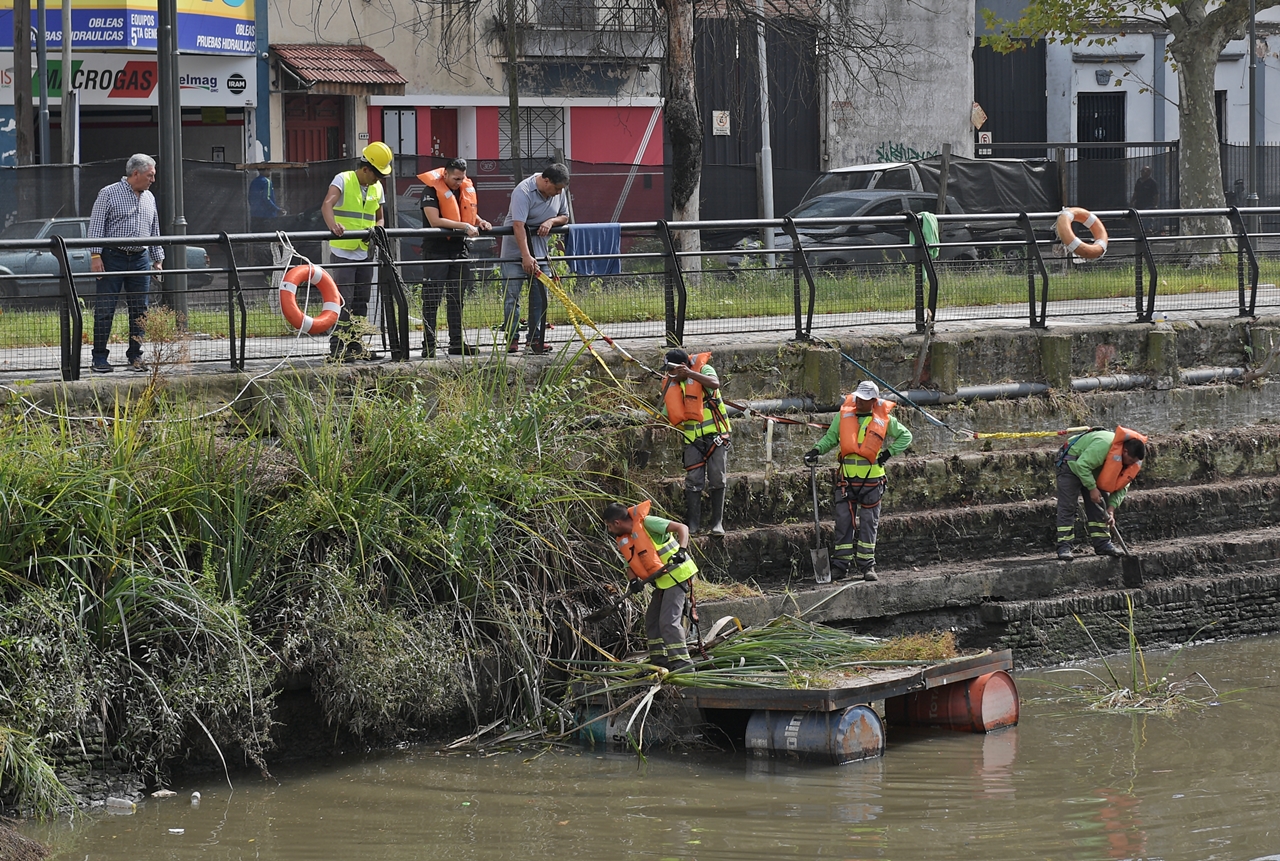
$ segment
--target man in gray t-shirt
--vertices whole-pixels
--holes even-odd
[[[519,298],[523,285],[529,282],[528,329],[528,349],[534,353],[544,353],[552,351],[545,343],[545,315],[547,300],[545,287],[531,276],[540,268],[549,275],[548,250],[548,236],[552,228],[567,224],[569,220],[567,196],[563,193],[569,182],[568,169],[559,163],[547,166],[540,174],[529,177],[517,184],[512,193],[510,207],[502,225],[513,227],[513,236],[503,236],[501,247],[501,266],[505,289],[504,312],[504,328],[507,335],[509,353],[518,351]]]

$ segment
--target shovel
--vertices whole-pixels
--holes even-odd
[[[1116,524],[1112,522],[1111,531],[1120,544],[1123,552],[1121,559],[1122,567],[1122,582],[1126,588],[1136,588],[1142,585],[1144,577],[1142,560],[1132,554]]]
[[[814,513],[815,535],[815,548],[811,550],[811,556],[816,582],[820,584],[829,584],[832,578],[828,548],[822,542],[820,528],[817,487],[816,482],[816,465],[811,465],[811,485]]]

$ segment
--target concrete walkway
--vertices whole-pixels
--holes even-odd
[[[773,345],[793,337],[794,316],[776,316],[686,320],[684,343],[698,349]],[[246,340],[245,372],[262,373],[283,362],[292,367],[321,366],[328,352],[328,336],[253,337]],[[814,315],[813,337],[836,340],[873,336],[904,337],[915,333],[914,311],[904,311]],[[935,334],[1025,329],[1030,325],[1026,303],[940,307]],[[1050,328],[1112,325],[1136,321],[1133,298],[1049,302],[1045,313]],[[1233,290],[1208,293],[1157,295],[1156,316],[1172,322],[1194,322],[1207,319],[1230,319],[1238,317],[1238,296]],[[60,356],[57,344],[49,346],[0,349],[0,382],[60,380]],[[642,360],[654,360],[666,346],[663,322],[604,324],[603,330]],[[187,345],[191,363],[181,366],[183,374],[214,374],[230,372],[228,338],[195,337]],[[573,327],[563,323],[548,332],[548,340],[556,349],[551,358],[580,346]],[[1268,283],[1259,288],[1256,310],[1260,316],[1280,314],[1280,288]],[[494,354],[496,345],[492,329],[469,329],[468,341],[481,347],[481,359]],[[112,344],[112,359],[118,370],[102,379],[134,378],[122,365],[124,344]],[[90,346],[85,343],[82,354],[82,379],[100,376],[89,372]],[[410,331],[411,355],[417,357],[422,333]],[[372,349],[383,352],[378,337],[369,342]],[[610,349],[601,341],[597,347],[606,354]],[[527,359],[523,350],[511,358]]]

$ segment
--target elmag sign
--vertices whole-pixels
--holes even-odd
[[[80,92],[81,103],[86,106],[126,106],[158,104],[158,69],[155,54],[89,53],[72,55],[72,87]],[[256,63],[252,57],[224,57],[181,55],[179,59],[179,83],[181,104],[188,107],[203,106],[239,107],[256,105]],[[48,91],[51,103],[60,104],[63,85],[61,58],[48,60]],[[13,79],[10,69],[0,69],[0,104],[13,105]]]
[[[158,19],[156,0],[72,0],[72,47],[77,50],[123,50],[156,51]],[[256,49],[256,35],[254,5],[259,0],[177,0],[179,51],[223,55],[254,56]],[[50,2],[46,9],[46,44],[51,51],[60,49],[62,42],[62,22],[59,4]],[[13,0],[0,0],[0,51],[13,48]],[[39,20],[33,10],[33,25]]]

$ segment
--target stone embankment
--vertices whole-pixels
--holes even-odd
[[[1152,451],[1119,514],[1118,523],[1136,560],[1101,559],[1090,554],[1080,517],[1076,560],[1065,564],[1054,557],[1054,460],[1060,437],[965,441],[904,404],[896,413],[916,434],[911,451],[890,463],[877,555],[878,581],[816,585],[808,552],[814,545],[809,471],[800,460],[823,428],[744,418],[735,421],[725,536],[696,539],[702,570],[710,580],[754,583],[764,597],[702,603],[704,619],[731,614],[755,624],[785,611],[878,634],[953,628],[963,646],[1012,647],[1021,665],[1053,663],[1093,652],[1078,616],[1103,648],[1125,649],[1129,614],[1143,644],[1280,631],[1280,423],[1280,382],[1239,383],[1238,377],[1280,340],[1280,320],[1209,324],[1147,325],[942,336],[928,345],[917,387],[941,392],[930,412],[955,429],[1022,432],[1121,423],[1151,434]],[[781,348],[717,350],[713,358],[730,400],[812,409],[784,416],[828,425],[841,398],[865,376],[830,346],[792,344]],[[636,431],[631,479],[655,492],[673,515],[682,512],[678,438],[660,430]],[[910,388],[923,338],[844,340],[841,349],[897,388]],[[1047,393],[1028,398],[947,403],[949,393],[1021,382],[1047,384]],[[818,471],[823,540],[830,543],[833,457],[829,454]]]

